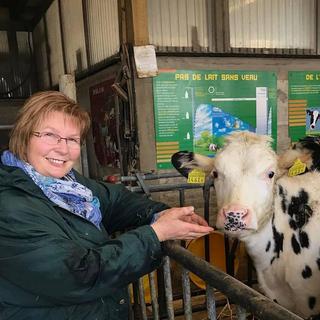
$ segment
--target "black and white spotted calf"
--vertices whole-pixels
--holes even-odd
[[[246,248],[254,263],[257,272],[259,285],[266,295],[288,309],[305,318],[320,319],[320,174],[317,170],[319,166],[320,146],[316,139],[307,138],[303,140],[293,149],[279,158],[270,147],[270,138],[247,132],[238,132],[229,136],[224,147],[219,151],[214,159],[186,152],[180,152],[173,155],[172,160],[175,167],[185,175],[193,168],[202,167],[209,174],[213,176],[217,200],[218,212],[216,226],[233,237],[237,237],[245,243]],[[307,163],[308,169],[306,173],[295,176],[287,176],[288,169],[297,157],[301,158]]]

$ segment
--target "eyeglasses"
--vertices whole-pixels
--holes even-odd
[[[60,143],[62,141],[60,140],[65,140],[68,147],[74,149],[78,148],[81,146],[81,142],[80,139],[74,138],[64,138],[56,134],[49,132],[33,132],[33,135],[40,138],[45,143],[49,145],[56,145]]]

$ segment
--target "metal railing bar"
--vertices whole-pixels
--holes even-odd
[[[191,293],[190,284],[189,271],[184,268],[182,268],[182,280],[183,300],[183,306],[184,310],[185,320],[192,320],[192,310]]]
[[[132,283],[133,299],[134,300],[133,307],[133,319],[141,318],[141,310],[139,301],[139,297],[140,293],[139,292],[139,288],[138,281]]]
[[[179,173],[163,173],[161,174],[141,174],[140,177],[145,180],[153,180],[165,178],[173,178],[180,177],[181,179],[182,175]],[[130,176],[121,176],[120,181],[123,182],[129,182],[136,181],[138,180],[136,176],[134,175]]]
[[[179,203],[180,207],[183,207],[185,203],[185,194],[184,189],[178,189],[179,193]]]
[[[134,313],[133,306],[134,302],[131,301],[131,289],[130,291],[131,286],[128,286],[127,288],[129,299],[130,310],[128,320],[134,320]]]
[[[203,187],[203,185],[201,184],[191,184],[184,183],[180,184],[176,184],[156,185],[150,185],[149,188],[149,192],[158,192],[167,191],[178,190],[182,188],[185,189],[198,189]],[[126,186],[128,190],[132,191],[133,192],[143,193],[144,191],[141,187],[137,186]]]
[[[147,320],[147,315],[145,299],[145,291],[144,289],[143,278],[140,278],[138,282],[139,294],[140,311],[141,311],[142,320]]]
[[[148,185],[146,184],[145,183],[145,179],[143,179],[141,174],[137,172],[136,174],[137,182],[141,188],[142,188],[144,193],[145,193],[147,197],[150,197],[151,193],[150,195],[150,190]]]
[[[208,319],[212,320],[216,320],[216,304],[214,294],[214,289],[212,286],[208,285],[206,287],[206,300],[208,316]]]
[[[242,282],[221,271],[204,260],[194,256],[187,250],[178,245],[173,242],[167,242],[162,246],[168,256],[179,263],[185,268],[189,270],[205,281],[209,285],[217,289],[228,297],[233,303],[237,304],[251,312],[262,320],[303,320],[302,318],[287,310],[251,288],[246,286]]]
[[[9,130],[13,128],[13,125],[0,125],[0,130]]]
[[[153,317],[154,320],[159,320],[159,305],[157,299],[156,287],[155,282],[155,272],[151,272],[149,275],[149,280],[150,292],[152,309]]]
[[[173,301],[172,286],[170,268],[170,260],[168,256],[165,256],[164,259],[163,269],[164,275],[165,294],[166,298],[167,310],[167,319],[170,320],[174,320],[174,314]]]

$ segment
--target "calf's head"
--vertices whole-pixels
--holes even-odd
[[[212,176],[216,193],[218,213],[216,223],[216,227],[234,236],[242,237],[249,233],[257,231],[271,215],[273,203],[275,178],[278,170],[277,165],[277,157],[270,145],[271,141],[270,137],[257,135],[249,132],[235,132],[226,138],[225,145],[217,154],[214,159],[195,154],[186,152],[180,152],[173,155],[172,160],[173,165],[181,172],[185,175],[194,168],[203,168],[206,172]]]

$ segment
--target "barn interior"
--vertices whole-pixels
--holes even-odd
[[[81,151],[81,158],[75,168],[86,177],[110,183],[124,183],[127,188],[172,206],[191,205],[214,227],[217,213],[214,186],[204,189],[205,182],[191,182],[178,174],[171,164],[171,154],[186,149],[213,157],[222,145],[224,134],[240,128],[272,136],[274,150],[281,154],[306,134],[316,136],[320,135],[320,122],[310,116],[320,110],[320,71],[319,67],[320,45],[320,0],[121,0],[0,0],[0,152],[8,148],[10,133],[20,109],[28,98],[37,91],[58,90],[77,101],[91,115],[91,128]],[[174,311],[167,309],[171,302],[166,300],[165,284],[157,294],[160,315],[155,316],[149,284],[143,280],[146,304],[141,301],[133,303],[133,319],[230,319],[235,319],[239,302],[235,303],[219,291],[215,291],[218,310],[215,318],[208,311],[205,280],[197,278],[192,272],[188,278],[191,283],[191,311],[183,301],[184,289],[180,279],[184,271],[180,264],[172,259],[171,272]],[[217,233],[212,238],[193,243],[182,243],[194,256],[198,255],[216,267],[257,289],[255,272],[242,244]],[[208,129],[201,129],[196,121],[205,115],[210,123]],[[239,319],[253,319],[252,310],[239,315]]]

